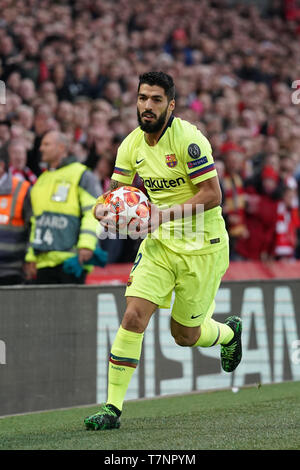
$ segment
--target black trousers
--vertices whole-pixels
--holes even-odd
[[[37,276],[35,284],[84,284],[86,279],[87,271],[84,270],[81,276],[78,279],[75,275],[66,273],[63,270],[63,264],[52,267],[42,268],[37,270]]]

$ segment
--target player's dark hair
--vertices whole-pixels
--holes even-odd
[[[171,76],[163,72],[153,72],[148,72],[140,75],[139,79],[138,92],[142,84],[147,84],[151,86],[159,86],[164,89],[165,92],[168,99],[168,102],[175,98],[175,87],[173,79]]]

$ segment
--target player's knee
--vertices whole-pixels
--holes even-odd
[[[144,332],[144,331],[146,327],[142,312],[140,311],[138,307],[134,306],[129,306],[126,310],[123,319],[122,324],[123,328],[127,329],[127,330],[140,333]]]
[[[179,333],[173,334],[173,336],[174,339],[176,344],[183,347],[190,347],[194,345],[198,339],[193,336],[187,335],[189,336]]]
[[[200,335],[200,327],[186,327],[182,325],[177,322],[172,318],[171,321],[171,333],[174,339],[176,344],[183,347],[190,347],[194,345],[197,341]]]

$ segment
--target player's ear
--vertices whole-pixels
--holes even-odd
[[[169,104],[169,108],[172,112],[175,108],[175,101],[173,98],[172,100],[170,100]]]

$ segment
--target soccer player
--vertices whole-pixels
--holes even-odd
[[[193,347],[211,347],[220,344],[222,368],[227,372],[232,372],[238,365],[242,356],[241,334],[242,326],[240,317],[230,316],[223,324],[211,318],[215,307],[215,296],[229,263],[228,237],[221,211],[221,192],[209,142],[195,126],[172,115],[175,108],[175,87],[172,77],[162,72],[150,72],[140,76],[137,101],[137,114],[139,126],[126,137],[119,148],[111,184],[111,190],[124,185],[130,185],[136,173],[142,178],[152,203],[151,212],[157,222],[140,246],[135,262],[131,271],[126,291],[127,308],[112,346],[109,362],[107,401],[97,413],[85,419],[86,428],[96,430],[111,429],[120,427],[120,417],[127,389],[140,358],[144,332],[152,315],[158,307],[169,309],[173,290],[175,294],[171,317],[171,333],[178,345]],[[178,224],[187,224],[183,218],[185,207],[191,208],[192,227],[196,226],[199,219],[203,224],[202,237],[184,233],[178,237]],[[103,198],[99,197],[93,210],[95,216],[103,226],[108,226],[103,204]],[[199,207],[205,208],[201,213]]]

